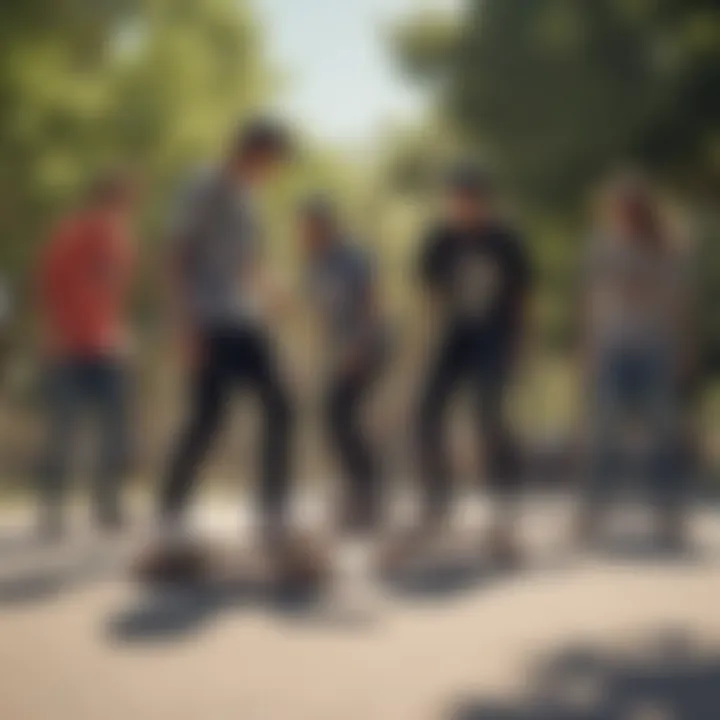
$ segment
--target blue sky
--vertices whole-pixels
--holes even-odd
[[[398,17],[426,6],[456,8],[458,0],[255,0],[256,8],[263,23],[272,58],[289,77],[288,86],[282,95],[281,109],[301,124],[304,130],[331,142],[351,146],[370,142],[385,125],[414,119],[422,111],[423,99],[418,91],[402,78],[394,65],[390,50],[383,37],[384,30]]]

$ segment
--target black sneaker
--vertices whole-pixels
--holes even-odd
[[[523,556],[514,533],[506,528],[493,527],[490,531],[487,537],[486,544],[492,563],[497,566],[504,569],[514,569],[518,567],[522,564]]]
[[[330,577],[330,566],[327,553],[323,552],[319,544],[304,536],[286,533],[280,534],[274,533],[266,544],[266,548],[273,570],[273,574],[280,589],[301,592],[319,590]]]
[[[209,563],[206,550],[195,543],[187,541],[166,544],[160,543],[151,546],[144,551],[133,565],[132,573],[139,581],[154,584],[193,584],[201,581],[206,577]]]

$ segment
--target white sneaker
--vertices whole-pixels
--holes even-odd
[[[374,543],[368,538],[353,537],[340,540],[335,559],[333,589],[330,600],[331,613],[341,620],[351,622],[365,622],[371,619],[377,606],[378,599],[376,589],[372,582],[372,570],[374,554]]]

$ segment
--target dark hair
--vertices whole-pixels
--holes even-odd
[[[488,169],[470,161],[463,161],[455,164],[447,173],[445,180],[445,185],[448,192],[468,195],[478,199],[488,197],[494,194],[496,190],[495,180]]]
[[[632,232],[634,240],[659,251],[666,249],[668,242],[668,236],[667,229],[654,192],[650,185],[645,178],[637,174],[623,174],[611,181],[607,189],[606,196],[608,201],[618,207],[625,217]]]
[[[86,191],[86,201],[92,205],[101,205],[110,204],[124,199],[130,195],[132,187],[132,181],[128,174],[119,170],[110,170],[96,175],[89,184]]]
[[[283,157],[292,154],[293,146],[289,131],[278,121],[268,118],[254,118],[241,126],[236,133],[231,150],[236,156],[245,157],[258,154],[271,154]]]

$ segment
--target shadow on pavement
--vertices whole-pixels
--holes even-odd
[[[151,642],[176,640],[198,631],[208,622],[224,612],[261,607],[269,611],[287,618],[305,618],[319,606],[320,590],[306,591],[273,590],[263,583],[250,580],[208,582],[186,587],[173,586],[150,588],[142,593],[139,601],[109,619],[106,629],[111,639],[122,642]]]
[[[0,607],[49,601],[93,582],[122,577],[129,560],[128,546],[122,539],[101,541],[95,537],[87,537],[81,543],[66,547],[44,546],[18,540],[12,564],[7,556],[0,565]],[[537,557],[526,557],[516,566],[497,565],[482,553],[452,550],[432,557],[420,556],[384,569],[376,578],[387,590],[407,600],[438,601],[517,577],[563,571],[573,566],[577,558],[573,552],[556,551]],[[605,559],[642,565],[669,564],[700,565],[717,562],[710,554],[699,551],[669,551],[650,543],[619,540],[601,545],[593,553]],[[244,604],[244,599],[268,601],[267,588],[252,584],[233,582],[196,590],[195,594],[209,594],[211,599],[203,599],[200,605]],[[283,598],[272,598],[282,604]]]
[[[539,662],[530,672],[520,697],[506,701],[489,698],[473,698],[460,701],[444,716],[449,720],[717,720],[720,716],[720,651],[700,650],[686,634],[669,631],[657,634],[648,641],[624,651],[612,651],[581,647],[569,648]]]
[[[16,547],[17,552],[11,559],[6,557],[0,565],[0,607],[50,601],[65,593],[91,583],[116,577],[119,568],[123,566],[128,550],[122,541],[89,537],[70,546],[44,544],[36,542],[19,543]]]
[[[675,563],[689,565],[705,564],[713,559],[712,554],[702,549],[690,545],[670,546],[657,541],[647,536],[628,536],[621,534],[615,534],[598,543],[594,552],[607,559],[632,562],[670,564]]]
[[[447,556],[424,562],[414,562],[404,566],[384,571],[381,575],[381,580],[386,587],[396,594],[406,599],[423,600],[440,600],[475,590],[482,586],[508,577],[519,572],[519,568],[514,570],[495,567],[478,559],[464,556]]]

